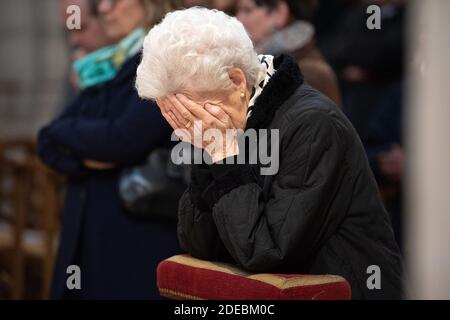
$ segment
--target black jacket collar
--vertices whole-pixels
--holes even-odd
[[[296,61],[291,57],[287,55],[281,55],[274,60],[274,66],[277,71],[269,81],[256,101],[251,117],[247,121],[246,129],[253,128],[253,129],[266,128],[270,123],[274,117],[276,112],[282,104],[292,96],[299,86],[303,84],[304,78]]]

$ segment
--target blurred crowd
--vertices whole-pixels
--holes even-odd
[[[161,118],[146,109],[135,92],[133,84],[139,57],[130,41],[142,45],[142,36],[137,30],[146,31],[161,19],[166,12],[182,7],[201,6],[218,9],[236,17],[244,24],[259,54],[290,54],[297,60],[307,83],[330,98],[350,119],[366,149],[367,155],[386,207],[390,214],[397,241],[402,245],[402,187],[405,163],[403,143],[403,113],[405,1],[398,0],[114,0],[62,0],[60,8],[61,27],[66,29],[72,63],[82,61],[86,67],[73,68],[67,79],[65,102],[53,121],[39,132],[38,153],[45,163],[65,177],[65,195],[59,251],[53,279],[52,296],[56,298],[78,298],[63,290],[66,275],[61,266],[76,263],[88,270],[83,276],[90,283],[83,292],[90,297],[127,297],[158,298],[151,271],[162,259],[178,252],[175,221],[169,220],[142,221],[127,219],[117,189],[117,182],[123,169],[142,163],[153,150],[169,144],[171,131]],[[66,21],[69,15],[66,10],[71,4],[81,7],[81,30],[67,30]],[[87,57],[106,48],[114,61],[113,66],[90,65]],[[380,9],[381,28],[373,30],[367,27],[368,5],[377,5]],[[108,283],[112,274],[125,273],[135,275],[126,279],[126,283]],[[107,86],[107,90],[99,90],[91,86],[91,82]],[[117,287],[125,288],[120,294],[113,290]],[[153,138],[143,142],[143,135]],[[159,244],[151,247],[153,251],[149,253],[149,244]]]

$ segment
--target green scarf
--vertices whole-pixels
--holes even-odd
[[[145,31],[142,27],[132,32],[117,44],[99,49],[78,60],[73,63],[73,68],[77,75],[79,87],[83,90],[87,88],[100,85],[115,78],[122,65],[130,58],[140,51],[145,37]]]

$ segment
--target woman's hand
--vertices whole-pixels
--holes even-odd
[[[237,130],[228,114],[223,111],[220,107],[208,103],[203,106],[189,99],[185,96],[181,94],[167,96],[157,101],[164,117],[172,127],[179,138],[183,141],[187,141],[197,147],[202,148],[210,154],[213,162],[217,162],[227,157],[237,155],[239,151],[237,139]]]
[[[112,169],[116,167],[116,164],[112,163],[102,162],[97,161],[88,159],[84,159],[86,160],[83,160],[83,164],[86,168],[94,170],[108,170]]]

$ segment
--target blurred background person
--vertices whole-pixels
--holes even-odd
[[[403,248],[403,230],[402,226],[403,216],[403,191],[404,175],[406,167],[406,157],[404,148],[403,133],[404,129],[403,122],[403,81],[395,82],[388,86],[381,100],[376,106],[369,119],[368,137],[366,141],[366,150],[370,164],[378,183],[386,208],[390,214],[396,239],[399,244],[401,249]]]
[[[178,252],[175,225],[156,221],[146,223],[134,220],[127,214],[118,192],[118,179],[123,169],[141,163],[154,148],[169,144],[171,129],[165,122],[154,103],[141,101],[134,89],[134,80],[146,28],[150,27],[162,17],[164,13],[174,7],[174,3],[162,0],[98,0],[97,5],[108,37],[117,44],[92,52],[74,64],[81,93],[59,118],[53,121],[39,132],[38,143],[39,154],[44,163],[67,177],[66,195],[63,212],[59,251],[55,267],[51,297],[58,299],[115,299],[124,298],[154,299],[159,297],[155,281],[156,266],[163,259]],[[81,271],[81,290],[67,290],[67,267],[71,265],[78,265]]]
[[[211,4],[212,8],[214,8],[223,11],[228,14],[233,16],[236,15],[237,10],[237,6],[238,0],[211,0]]]
[[[256,51],[261,54],[270,54],[276,56],[284,53],[292,55],[297,61],[307,81],[311,86],[320,91],[334,101],[337,105],[341,104],[340,92],[334,72],[324,59],[320,51],[315,44],[315,33],[314,26],[308,21],[312,15],[317,2],[309,0],[238,0],[238,6],[237,17],[244,25],[254,42]]]
[[[341,15],[333,30],[324,35],[320,41],[322,51],[336,72],[342,89],[344,111],[352,122],[364,143],[367,139],[370,117],[373,110],[380,100],[387,87],[390,83],[403,79],[404,23],[404,2],[400,0],[372,0],[370,1],[361,1],[356,5],[349,6],[346,14]],[[371,30],[366,25],[369,16],[366,12],[368,6],[373,4],[378,5],[381,11],[381,30]]]
[[[79,59],[91,52],[108,45],[112,43],[112,40],[108,38],[98,12],[97,4],[97,0],[62,0],[60,5],[61,15],[63,19],[64,26],[67,31],[67,36],[70,47],[76,59]],[[81,25],[79,29],[70,30],[66,28],[66,22],[70,14],[71,13],[67,13],[67,8],[72,5],[78,6],[80,9],[80,19]]]
[[[376,0],[354,1],[347,0],[335,5],[336,17],[331,23],[332,27],[322,29],[319,42],[322,50],[337,74],[343,98],[343,110],[353,124],[366,148],[371,165],[378,182],[385,205],[390,214],[396,238],[402,249],[402,184],[406,159],[403,148],[402,133],[404,129],[402,119],[404,60],[405,0]],[[367,26],[367,20],[370,15],[366,12],[369,5],[377,5],[380,9],[380,29],[371,30]],[[324,7],[331,9],[327,1],[322,1]],[[316,16],[316,21],[323,21],[324,17]],[[321,11],[322,16],[326,10]]]
[[[112,40],[107,36],[98,11],[96,0],[62,0],[60,4],[60,8],[62,20],[67,36],[72,63],[77,60],[96,50],[106,46],[112,44]],[[80,9],[80,28],[71,30],[67,29],[66,22],[69,17],[70,13],[67,12],[67,8],[72,5],[78,6]],[[69,83],[67,87],[67,94],[65,98],[66,102],[62,105],[65,105],[74,98],[76,94],[79,90],[75,72],[71,69],[69,73],[70,75]]]
[[[195,6],[198,6],[209,7],[210,5],[211,0],[183,0],[182,3],[183,7],[187,8]]]
[[[323,39],[328,35],[333,33],[345,19],[345,16],[361,3],[362,0],[316,0],[316,9],[313,15],[312,21],[315,27],[318,47],[322,49]]]

